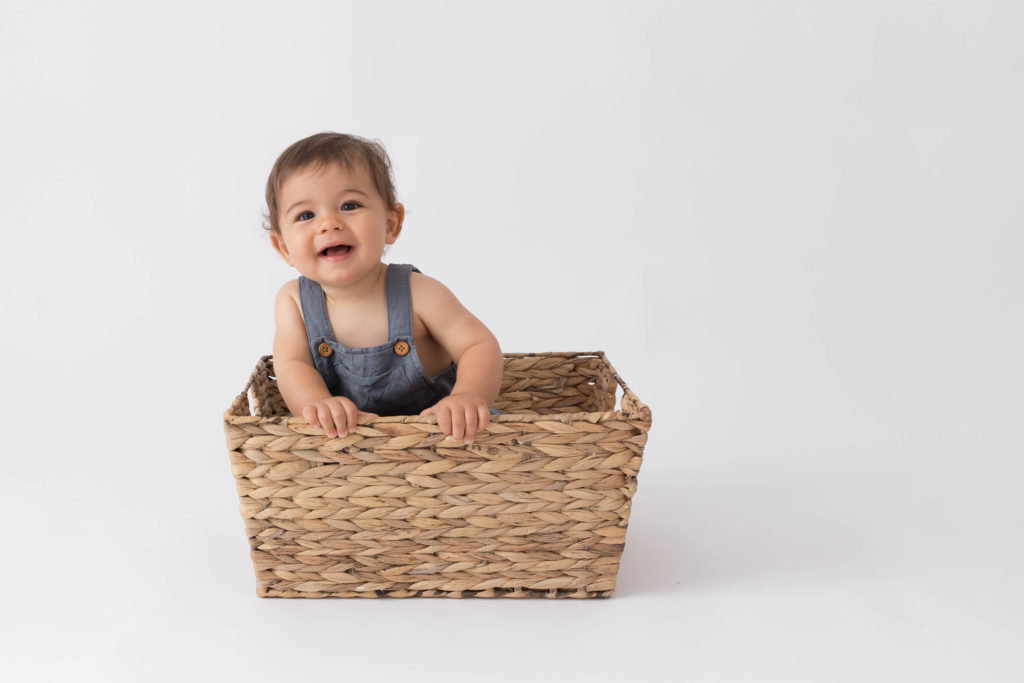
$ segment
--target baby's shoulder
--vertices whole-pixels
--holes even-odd
[[[435,318],[440,315],[444,315],[460,306],[458,300],[448,287],[435,278],[413,271],[410,278],[410,296],[413,309],[417,316],[421,318]]]
[[[414,287],[427,288],[446,288],[444,284],[435,278],[417,271],[410,271],[410,285]]]
[[[278,297],[286,295],[298,300],[299,296],[299,279],[295,278],[284,283],[279,290]]]
[[[419,272],[413,271],[410,275],[409,285],[411,294],[414,298],[421,299],[434,299],[452,294],[445,285],[435,278],[425,275]]]
[[[287,281],[283,284],[276,295],[276,304],[280,305],[292,302],[301,312],[301,305],[299,285],[299,278]]]

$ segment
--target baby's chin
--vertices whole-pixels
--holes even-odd
[[[336,263],[318,259],[320,267],[307,272],[299,271],[302,275],[326,288],[335,287],[343,288],[363,281],[368,278],[380,277],[384,275],[386,264],[379,259],[369,266],[349,267],[341,267]]]

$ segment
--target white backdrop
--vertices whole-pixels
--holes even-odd
[[[4,523],[0,555],[0,668],[17,680],[248,680],[308,678],[454,680],[1021,680],[1024,668],[1008,649],[1024,635],[1022,308],[1024,137],[1024,9],[1017,2],[486,2],[107,3],[6,0],[0,6],[0,249]],[[274,293],[293,273],[272,250],[260,226],[265,177],[278,153],[294,140],[324,129],[380,138],[393,156],[399,197],[410,213],[390,257],[440,278],[496,333],[505,351],[604,350],[654,415],[615,596],[605,601],[258,601],[219,420],[259,357],[271,351]]]

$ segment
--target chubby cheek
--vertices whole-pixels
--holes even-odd
[[[283,258],[290,264],[294,266],[298,262],[314,262],[317,258],[317,254],[313,253],[313,244],[291,234],[289,237],[277,236],[276,245]]]

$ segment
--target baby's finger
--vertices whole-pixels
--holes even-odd
[[[435,404],[423,410],[420,414],[421,416],[430,415],[437,415],[437,405]]]
[[[439,427],[441,428],[442,432],[448,435],[452,435],[452,424],[450,411],[447,406],[442,406],[436,409],[436,415]]]
[[[478,409],[478,430],[484,430],[488,427],[490,420],[490,411],[488,406],[480,406]]]
[[[332,401],[330,404],[330,409],[334,426],[336,431],[328,435],[332,438],[339,435],[344,435],[346,430],[347,418],[344,406],[338,402]]]
[[[344,408],[347,419],[347,423],[345,431],[346,434],[350,434],[354,432],[357,425],[358,415],[358,411],[355,405],[350,402],[344,402]]]
[[[317,418],[317,411],[316,407],[312,405],[308,405],[302,410],[302,415],[311,426],[315,427],[319,426],[319,422]]]
[[[451,408],[452,420],[452,437],[457,440],[463,440],[465,435],[466,422],[464,409],[459,406]]]
[[[337,435],[335,429],[335,422],[329,405],[322,404],[317,407],[317,411],[319,422],[323,427],[328,438],[333,438]]]
[[[467,444],[472,442],[477,429],[477,420],[478,418],[475,407],[471,406],[467,406],[464,411],[465,415],[465,437],[464,439]]]

